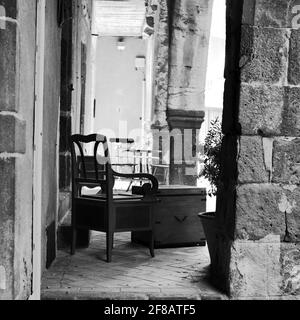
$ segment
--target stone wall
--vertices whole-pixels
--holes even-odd
[[[218,253],[212,270],[215,282],[230,293],[231,297],[240,299],[267,298],[300,298],[300,246],[299,242],[300,226],[300,199],[299,195],[300,169],[300,107],[299,50],[300,30],[292,29],[292,8],[298,1],[240,0],[227,0],[227,53],[225,74],[226,78],[223,129],[225,135],[223,143],[223,152],[222,185],[217,207],[218,231]]]
[[[32,0],[24,1],[2,1],[0,3],[1,12],[0,37],[1,48],[0,59],[1,81],[0,104],[0,175],[1,179],[0,212],[0,299],[26,299],[31,295],[32,265],[32,242],[33,164],[34,114],[36,39],[36,1]],[[46,3],[45,37],[45,59],[43,139],[43,169],[42,206],[42,269],[46,266],[47,255],[50,247],[53,253],[52,260],[55,256],[56,241],[55,228],[57,209],[57,131],[59,106],[60,60],[60,31],[57,21],[57,1],[49,0]]]
[[[0,299],[27,299],[31,293],[32,259],[32,190],[33,128],[35,47],[35,41],[36,1],[32,0],[23,1],[11,0],[0,0],[0,42],[1,46],[0,55],[0,139],[0,261]]]

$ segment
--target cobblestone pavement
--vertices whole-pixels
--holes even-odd
[[[227,298],[216,290],[208,283],[207,278],[209,267],[209,257],[207,247],[199,247],[155,249],[156,257],[151,259],[148,248],[130,242],[130,233],[116,233],[113,254],[113,261],[109,264],[105,262],[105,233],[94,233],[89,249],[78,249],[75,256],[70,256],[69,251],[59,251],[57,259],[51,268],[44,273],[42,283],[42,299],[54,299],[58,300],[81,299],[87,300],[102,299],[120,300],[135,299],[141,300],[156,299],[183,299],[194,300],[207,299],[214,300]]]

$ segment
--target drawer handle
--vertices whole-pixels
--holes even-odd
[[[185,217],[181,219],[176,216],[175,217],[175,218],[178,222],[183,223],[188,217],[189,216],[185,216]]]

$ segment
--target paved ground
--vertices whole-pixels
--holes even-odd
[[[68,299],[115,299],[119,300],[136,299],[142,300],[155,299],[197,299],[227,299],[208,283],[207,278],[209,267],[209,258],[207,247],[199,247],[164,249],[155,249],[156,257],[151,259],[148,248],[130,242],[130,234],[126,233],[115,234],[115,246],[113,252],[113,262],[109,264],[105,263],[105,235],[101,233],[93,233],[92,242],[89,248],[78,250],[75,256],[70,256],[68,251],[59,251],[57,260],[50,269],[44,273],[42,284],[42,299],[57,299],[61,300]]]

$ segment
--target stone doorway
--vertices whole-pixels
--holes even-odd
[[[109,273],[105,272],[107,265],[101,258],[101,253],[104,249],[105,242],[102,234],[93,233],[90,247],[79,251],[75,257],[70,257],[67,249],[60,250],[56,261],[51,268],[44,273],[42,288],[44,299],[55,299],[106,298],[110,297],[119,298],[131,298],[142,297],[146,299],[163,298],[208,299],[226,299],[223,295],[209,284],[209,266],[210,262],[207,247],[184,247],[164,249],[157,249],[157,258],[151,260],[145,252],[145,248],[136,244],[132,244],[128,235],[116,234],[116,243],[114,251],[115,260],[110,266]],[[184,111],[170,110],[169,115],[170,123],[176,123],[178,116],[183,129],[188,128],[190,124],[193,131],[198,125],[201,126],[202,118],[202,111]],[[193,50],[204,50],[203,56],[207,61],[208,39],[200,47],[196,46]],[[157,120],[162,120],[161,114],[162,110],[158,109],[152,111],[152,116]],[[165,18],[165,6],[160,12],[160,24]],[[164,123],[160,122],[159,127],[168,122],[168,113],[164,110]],[[162,102],[161,97],[156,97],[156,107]],[[211,16],[211,6],[203,6]],[[204,101],[202,93],[199,102],[201,106]],[[203,37],[209,35],[208,29],[204,31]],[[204,66],[197,67],[197,72],[203,70]],[[201,75],[201,82],[205,81],[205,76]],[[187,10],[179,6],[177,10]],[[110,36],[112,31],[106,30]],[[200,86],[205,88],[205,82]],[[158,52],[163,48],[157,47]],[[132,257],[128,263],[128,256]],[[165,72],[160,69],[156,72]],[[174,178],[173,183],[179,180]],[[157,67],[163,68],[159,63]],[[188,91],[189,85],[184,89]],[[164,37],[170,37],[166,33]],[[154,86],[160,86],[159,82]],[[87,263],[92,267],[86,267]],[[154,276],[156,280],[150,279]],[[182,177],[178,179],[183,181]],[[176,50],[180,50],[179,46]],[[95,124],[91,127],[95,128]]]
[[[217,206],[218,244],[216,259],[212,269],[212,278],[216,286],[227,292],[234,299],[282,299],[297,298],[299,294],[299,240],[299,156],[299,81],[298,28],[293,23],[295,16],[293,7],[297,2],[278,1],[275,6],[272,2],[260,0],[254,1],[227,0],[227,35],[223,129],[224,137],[222,149],[222,184]],[[196,112],[189,118],[185,112],[164,109],[165,104],[161,98],[158,104],[156,125],[163,128],[167,122],[183,125],[186,118],[199,120],[202,115]],[[160,86],[160,98],[168,96],[170,87],[177,89],[175,82]],[[176,100],[167,100],[169,105],[176,106]],[[176,66],[172,65],[170,74],[176,74]],[[174,166],[174,173],[181,171]],[[171,93],[176,99],[176,90]],[[161,70],[167,65],[162,63]],[[186,1],[177,1],[182,5]],[[177,53],[173,46],[172,52]],[[164,21],[167,27],[169,21]],[[167,36],[163,41],[169,41]],[[170,72],[164,72],[167,77]]]

